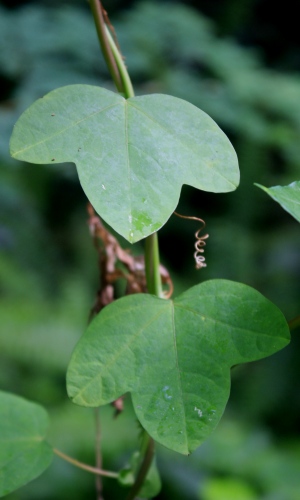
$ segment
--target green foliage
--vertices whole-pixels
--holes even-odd
[[[228,418],[228,414],[222,421],[210,440],[200,448],[194,467],[198,470],[205,471],[205,478],[200,483],[199,491],[212,489],[214,483],[221,483],[222,479],[225,483],[233,480],[244,485],[244,489],[248,487],[254,497],[258,499],[287,500],[297,500],[299,495],[300,481],[298,469],[300,447],[298,439],[294,437],[282,439],[279,443],[277,438],[271,434],[269,429],[258,425],[254,426],[249,422],[241,422],[239,418]],[[224,496],[227,488],[224,483]]]
[[[219,124],[238,136],[252,138],[257,145],[264,144],[279,151],[294,173],[299,167],[299,124],[300,82],[297,74],[282,74],[265,68],[256,50],[245,49],[232,39],[218,38],[213,22],[184,5],[174,4],[171,8],[162,2],[138,2],[130,12],[123,12],[114,24],[120,44],[138,93],[146,93],[147,90],[171,94],[188,100],[212,116]],[[7,143],[12,125],[23,110],[37,98],[57,87],[74,83],[100,84],[105,81],[105,85],[112,89],[104,63],[100,56],[95,30],[91,28],[91,17],[84,9],[62,5],[49,7],[42,4],[33,4],[9,12],[1,7],[0,18],[2,37],[0,55],[2,73],[17,83],[14,93],[14,106],[3,107],[0,120],[4,135],[1,136],[2,154],[8,161]],[[18,37],[11,37],[12,26]]]
[[[270,235],[270,224],[264,227],[272,210],[257,202],[249,187],[255,179],[267,185],[288,183],[299,176],[299,123],[300,81],[296,75],[282,75],[264,68],[257,54],[249,52],[232,40],[218,39],[211,22],[184,6],[138,2],[130,12],[124,11],[115,27],[138,93],[169,93],[188,100],[210,114],[233,135],[243,169],[242,188],[225,203],[207,197],[210,219],[210,265],[205,277],[227,276],[253,284],[282,306],[288,316],[297,312],[299,288],[297,256],[293,253],[294,230],[285,227],[284,240],[280,231]],[[62,378],[71,349],[79,335],[92,301],[90,292],[70,279],[68,272],[78,273],[78,260],[69,260],[70,248],[80,248],[83,274],[89,268],[90,254],[83,249],[87,234],[78,229],[84,224],[83,217],[76,217],[67,197],[73,181],[69,167],[38,170],[15,163],[20,178],[2,168],[0,243],[6,251],[0,256],[2,329],[0,337],[1,364],[0,379],[4,386],[21,391],[43,401],[61,403],[65,390]],[[26,8],[0,12],[1,49],[0,53],[1,73],[12,85],[0,114],[2,158],[8,164],[7,143],[12,123],[28,104],[58,86],[76,83],[111,85],[106,68],[99,57],[95,33],[83,10],[34,4]],[[262,450],[254,436],[255,446],[240,440],[234,452],[230,453],[240,430],[237,421],[232,432],[225,432],[225,445],[220,447],[216,435],[188,460],[198,473],[206,468],[218,475],[232,475],[234,480],[213,478],[207,470],[206,488],[200,490],[204,499],[227,493],[230,497],[246,495],[284,500],[298,500],[299,486],[298,469],[299,443],[292,449],[279,442]],[[237,413],[239,422],[244,418],[269,418],[274,409],[273,419],[290,432],[297,410],[297,396],[293,391],[293,383],[299,373],[295,347],[271,363],[269,371],[255,366],[240,372],[243,386],[239,403],[235,402],[228,414]],[[86,413],[72,412],[67,406],[52,410],[56,416],[57,436],[76,456],[83,448],[93,458],[91,424]],[[72,490],[76,495],[87,483],[62,469],[47,472],[42,494],[33,484],[12,498],[65,498]],[[112,457],[125,455],[135,436],[129,425],[131,416],[117,433],[110,417],[104,417],[104,459],[119,468]],[[172,175],[163,190],[161,179],[148,177],[148,182],[156,181],[160,206],[160,226],[165,223],[176,203],[167,209],[164,197],[167,190],[178,202],[179,190],[200,160],[193,152],[175,187]],[[65,219],[61,228],[50,231],[45,214],[56,206],[59,194],[48,187],[67,178],[62,209],[56,218],[72,211],[72,221]],[[297,197],[298,183],[288,186],[264,189],[298,220]],[[170,361],[169,352],[157,352],[162,340],[156,330],[157,346],[146,342],[142,349],[150,357]],[[120,203],[114,217],[120,221],[121,232],[130,240],[129,211],[124,214]],[[160,455],[167,458],[168,465],[160,464],[165,480],[172,461],[171,483],[176,484],[176,460],[162,448]],[[271,324],[277,317],[283,328],[284,320],[273,305],[253,291],[255,308],[262,300],[269,304]],[[189,488],[190,471],[181,478],[182,488],[168,497],[183,499]],[[214,358],[209,369],[215,374],[222,372],[223,391],[228,381],[228,368],[221,360],[214,372]],[[186,346],[182,337],[183,352],[189,348],[195,358],[195,344],[203,340],[201,335],[193,340],[201,319],[197,324]],[[126,476],[132,484],[141,457],[134,455]],[[102,188],[100,177],[98,187],[87,179],[96,206]],[[171,256],[179,241],[182,252],[189,233],[186,226],[183,230],[183,238],[172,243]],[[162,314],[165,341],[171,353],[170,328]],[[45,152],[48,161],[58,163],[62,149]],[[177,292],[190,282],[185,270],[176,282]],[[68,249],[66,261],[56,260],[57,248],[63,244]],[[182,202],[190,214],[189,191],[184,188]],[[243,294],[237,294],[238,301],[228,308],[232,314],[236,305],[247,312],[240,300]],[[149,366],[153,381],[157,381],[160,367]],[[56,302],[43,294],[50,282]],[[211,321],[213,334],[219,329],[215,315]],[[108,343],[104,329],[94,335]],[[128,332],[128,310],[124,315],[124,333]],[[225,322],[224,331],[233,333],[235,327]],[[117,177],[120,195],[126,183]],[[182,321],[184,332],[188,327],[185,309]],[[111,208],[103,204],[98,210],[102,215]],[[178,227],[170,221],[165,234]],[[119,379],[132,353],[129,348],[129,356],[118,375]],[[262,329],[269,330],[266,312],[264,322]],[[135,312],[134,321],[141,323],[143,319]],[[20,485],[17,474],[11,489]],[[157,142],[165,135],[155,131]],[[143,374],[147,369],[139,363],[138,368]],[[143,166],[149,160],[143,151]],[[28,228],[36,236],[28,239]],[[145,359],[134,351],[137,361]],[[155,132],[142,121],[139,125]],[[137,401],[133,392],[133,400],[138,414]],[[200,421],[201,404],[196,407]],[[79,99],[77,110],[85,104]],[[244,331],[240,342],[245,346]],[[207,307],[209,300],[205,296],[203,302]],[[272,349],[279,349],[278,339]],[[261,231],[265,239],[257,239]],[[115,154],[115,145],[108,154]],[[84,167],[80,176],[86,178]],[[100,369],[98,359],[94,370]],[[143,97],[130,102],[142,102]],[[253,307],[248,316],[253,319]],[[145,496],[156,493],[147,490]],[[72,437],[65,429],[74,431]],[[96,177],[100,170],[95,166]],[[72,155],[67,158],[76,162]],[[138,187],[131,194],[136,195]]]
[[[224,478],[216,478],[209,481],[207,481],[201,490],[201,500],[258,500],[256,493],[247,483],[238,479]]]
[[[161,488],[161,482],[157,467],[154,459],[149,470],[142,487],[139,493],[139,497],[144,498],[151,498],[157,496]],[[134,452],[130,459],[130,463],[119,472],[118,480],[124,487],[133,486],[135,478],[140,466],[141,460],[143,457],[140,452]]]
[[[51,462],[53,453],[51,448],[45,440],[48,428],[48,416],[46,412],[42,407],[38,405],[11,394],[0,391],[0,497],[5,495],[34,479],[47,469]]]
[[[172,301],[161,299],[145,294],[125,297],[107,306],[94,320],[76,347],[68,369],[67,378],[68,393],[75,403],[86,406],[100,406],[116,399],[124,393],[130,391],[137,416],[145,429],[159,442],[180,453],[187,454],[197,448],[216,426],[222,415],[229,396],[230,378],[230,367],[270,355],[286,345],[289,338],[289,329],[280,311],[257,292],[247,286],[222,280],[216,280],[203,283],[191,289]]]
[[[300,181],[296,181],[291,184],[287,186],[277,186],[269,188],[256,184],[256,185],[262,189],[268,194],[276,201],[289,213],[300,223]]]
[[[110,226],[132,243],[158,230],[166,221],[177,206],[181,187],[185,183],[206,191],[223,192],[234,190],[239,182],[239,173],[235,151],[225,135],[207,115],[188,103],[170,96],[154,95],[125,99],[117,94],[95,87],[77,85],[56,90],[33,104],[21,117],[15,126],[10,145],[12,157],[34,163],[43,163],[72,161],[76,163],[82,186],[94,207]]]

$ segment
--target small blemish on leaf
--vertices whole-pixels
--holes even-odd
[[[55,116],[54,112],[53,114],[52,112],[51,116]]]
[[[54,158],[50,161],[55,161],[55,158]]]
[[[194,409],[194,411],[196,411],[200,419],[203,415],[203,414],[202,410],[198,408],[195,406]]]

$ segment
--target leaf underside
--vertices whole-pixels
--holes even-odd
[[[254,184],[263,190],[272,198],[277,202],[290,214],[300,223],[300,181],[296,181],[286,186],[276,186],[269,188],[263,186],[259,184]]]
[[[67,375],[68,394],[76,404],[95,407],[109,403],[127,392],[131,392],[135,411],[141,423],[153,438],[167,447],[186,455],[196,448],[211,434],[223,414],[230,392],[230,366],[259,359],[272,354],[286,345],[289,340],[289,329],[281,312],[258,292],[245,285],[224,280],[213,280],[195,286],[174,300],[166,300],[145,294],[127,296],[107,306],[93,321],[76,347],[70,362]]]
[[[11,157],[33,163],[51,163],[72,162],[76,164],[81,184],[88,198],[96,210],[110,226],[132,243],[158,230],[169,218],[177,206],[182,185],[187,184],[202,190],[214,192],[226,192],[234,190],[239,182],[239,172],[236,154],[227,137],[208,115],[186,101],[166,95],[153,94],[126,100],[116,93],[100,88],[87,85],[73,85],[54,90],[34,103],[19,119],[14,128],[10,145]]]
[[[4,496],[29,482],[39,476],[51,464],[53,453],[51,447],[45,440],[48,427],[48,416],[45,410],[41,406],[14,395],[0,391],[0,496]]]

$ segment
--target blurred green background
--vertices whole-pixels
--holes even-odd
[[[252,183],[258,182],[267,186],[290,183],[300,178],[300,43],[296,2],[289,0],[277,5],[269,0],[159,1],[113,1],[104,3],[113,23],[137,93],[167,93],[186,99],[210,114],[228,135],[238,153],[241,171],[241,184],[236,192],[223,195],[205,193],[183,186],[178,212],[204,218],[210,235],[205,252],[208,267],[200,272],[194,270],[193,253],[195,223],[172,217],[160,232],[161,258],[170,271],[175,284],[175,295],[202,280],[226,277],[253,286],[274,302],[289,320],[300,313],[300,282],[299,229],[297,222]],[[71,351],[84,329],[98,284],[97,260],[87,229],[86,201],[72,164],[42,166],[25,164],[9,159],[8,144],[13,125],[24,109],[48,91],[67,84],[84,83],[113,87],[100,52],[88,4],[84,1],[33,1],[8,0],[0,2],[0,285],[0,388],[43,404],[51,414],[50,441],[59,449],[91,464],[94,459],[94,417],[92,411],[76,407],[68,402],[65,389],[65,373]],[[187,459],[158,446],[158,462],[164,486],[157,499],[240,500],[300,500],[300,448],[299,331],[294,331],[291,346],[269,359],[238,368],[233,372],[232,395],[222,422],[213,436]],[[10,500],[51,500],[95,498],[93,477],[55,458],[52,467],[40,478],[6,498]],[[104,467],[114,469],[123,465],[137,445],[138,429],[127,397],[125,413],[114,420],[112,408],[101,409]],[[125,494],[110,479],[103,482],[105,500],[124,498]],[[133,251],[142,252],[141,243]]]

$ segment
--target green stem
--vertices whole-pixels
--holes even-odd
[[[123,86],[121,78],[111,47],[107,38],[105,20],[104,22],[103,9],[100,0],[90,0],[90,5],[94,20],[101,48],[101,50],[111,75],[118,91],[122,93],[123,91]]]
[[[96,465],[97,469],[101,470],[102,469],[102,465],[101,442],[101,437],[100,414],[100,409],[96,407],[94,411],[95,415],[95,425],[96,429],[95,444],[95,449]],[[97,496],[97,500],[103,500],[102,494],[102,490],[103,488],[101,475],[97,474],[95,480],[96,490]]]
[[[299,315],[293,319],[289,321],[288,320],[288,325],[290,329],[291,332],[293,330],[300,326],[300,315]]]
[[[58,456],[61,458],[77,467],[94,474],[112,478],[118,478],[119,474],[115,472],[110,471],[106,471],[95,467],[90,466],[75,459],[65,454],[59,450],[55,448],[53,448],[53,452]]]
[[[100,0],[90,0],[91,9],[93,14],[100,43],[104,57],[117,89],[127,99],[134,96],[134,90],[126,67],[123,58],[110,33],[104,19],[104,12]],[[162,297],[163,296],[160,272],[159,253],[157,232],[146,238],[145,251],[145,263],[147,286],[149,293]],[[134,500],[141,488],[147,475],[153,459],[155,443],[145,430],[144,433],[144,441],[141,449],[142,461],[134,483],[126,500]]]
[[[146,440],[146,445],[142,462],[135,481],[126,498],[126,500],[133,500],[135,499],[144,483],[146,477],[153,460],[155,445],[154,441],[145,431],[145,435],[144,439]]]
[[[124,96],[127,98],[134,97],[134,91],[131,80],[124,62],[123,58],[114,41],[107,27],[106,28],[106,33],[108,41],[110,45],[111,50],[114,56],[117,67],[122,81],[123,89]]]
[[[160,266],[159,256],[158,237],[156,232],[147,237],[145,241],[145,266],[147,286],[148,292],[159,297],[163,297],[162,286],[159,266]]]
[[[100,0],[90,0],[91,9],[94,19],[99,40],[102,52],[108,68],[118,91],[123,94],[126,99],[134,96],[134,90],[128,72],[121,54],[114,41],[105,22],[103,12],[103,8]]]
[[[90,3],[96,26],[103,54],[116,86],[119,92],[123,93],[126,98],[134,97],[134,90],[126,67],[121,54],[112,37],[104,21],[103,9],[100,0],[90,0]],[[161,280],[159,266],[159,254],[157,232],[146,238],[145,255],[145,260],[146,276],[148,292],[159,297],[163,297]]]

